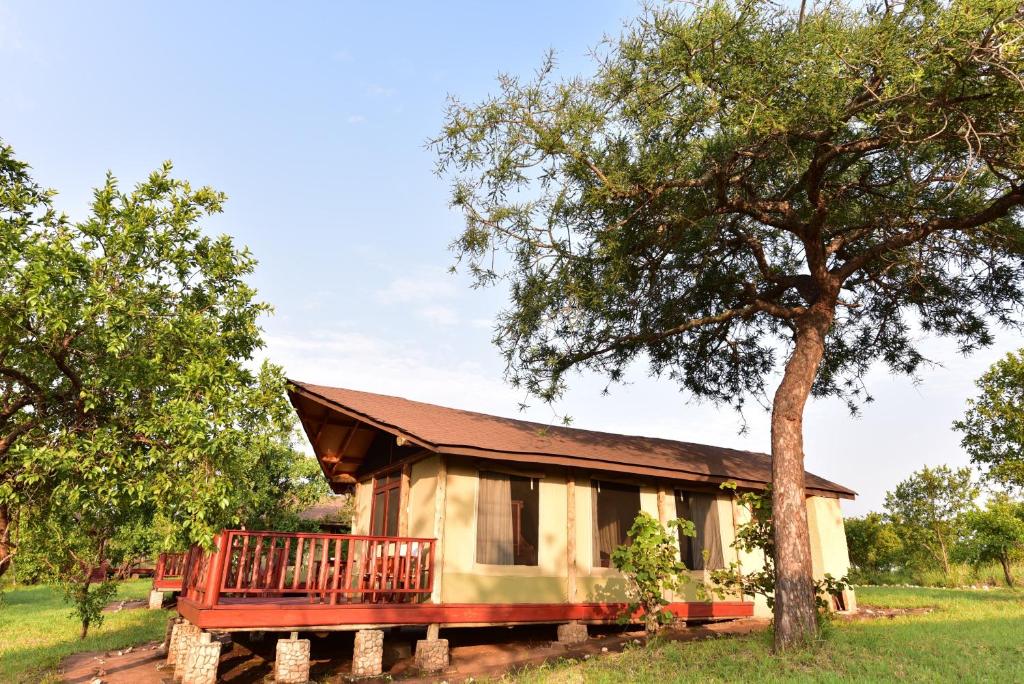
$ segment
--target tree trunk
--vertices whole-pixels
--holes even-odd
[[[817,633],[817,616],[806,503],[802,421],[804,408],[823,356],[825,336],[832,322],[833,310],[818,303],[797,322],[794,348],[774,398],[771,423],[772,457],[772,517],[775,552],[776,582],[774,593],[774,648],[777,653],[804,644],[815,638]]]
[[[1004,573],[1004,577],[1009,588],[1014,588],[1014,579],[1012,575],[1011,567],[1009,557],[1005,555],[1000,557],[1001,565]]]
[[[9,507],[5,505],[0,505],[0,577],[2,577],[11,566],[12,559],[14,550],[14,546],[11,542],[11,530],[13,523],[11,513]]]

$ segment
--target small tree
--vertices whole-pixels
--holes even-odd
[[[950,469],[947,465],[934,468],[924,468],[898,484],[894,490],[886,494],[884,505],[888,516],[907,550],[920,549],[929,557],[940,565],[945,575],[950,573],[950,554],[962,527],[963,515],[974,508],[979,489],[974,483],[970,468]]]
[[[698,0],[650,6],[604,49],[591,76],[559,79],[550,58],[532,81],[501,75],[497,95],[475,105],[453,101],[437,145],[441,171],[453,174],[452,202],[466,217],[453,249],[481,286],[507,278],[511,305],[499,318],[495,338],[506,358],[512,382],[547,400],[559,397],[574,371],[586,368],[619,381],[636,360],[700,398],[741,408],[751,396],[770,406],[776,577],[776,650],[814,636],[816,617],[807,514],[802,420],[809,395],[844,397],[853,406],[866,395],[863,379],[878,361],[897,373],[915,374],[923,362],[918,330],[954,337],[965,352],[992,342],[991,323],[1019,325],[1024,289],[1024,241],[1020,208],[1024,201],[1024,140],[1018,123],[1024,114],[1024,20],[1018,0],[912,0],[880,3],[822,2],[801,13],[773,0]]]
[[[1024,349],[1015,353],[1011,352],[994,364],[976,383],[980,391],[978,397],[968,400],[968,408],[963,419],[954,423],[954,428],[964,434],[962,445],[970,455],[973,463],[985,469],[986,479],[992,484],[1024,492]]]
[[[868,572],[888,572],[902,564],[905,553],[902,542],[891,523],[881,513],[871,512],[862,517],[851,517],[844,520],[847,543],[851,565],[858,570]]]
[[[1012,572],[1012,564],[1024,556],[1024,503],[1010,501],[1005,496],[989,502],[985,509],[966,512],[964,519],[964,535],[958,547],[963,559],[976,565],[987,562],[997,562],[1001,565],[1006,583],[1011,588],[1015,586],[1015,579]]]
[[[773,532],[772,499],[770,492],[744,491],[737,494],[737,504],[749,513],[749,520],[738,526],[732,547],[740,551],[764,559],[761,568],[751,572],[745,572],[738,561],[731,562],[726,568],[712,571],[709,578],[711,590],[722,596],[739,594],[764,597],[769,608],[774,608],[776,601],[777,581],[774,550],[775,536]],[[828,598],[840,595],[849,585],[847,577],[837,578],[828,573],[820,580],[814,580],[816,610],[820,613],[828,609]],[[734,483],[723,483],[723,489],[735,490]]]
[[[624,619],[639,609],[643,609],[645,628],[648,634],[655,634],[662,624],[672,619],[672,613],[663,608],[670,602],[664,596],[666,591],[679,591],[688,581],[687,569],[680,559],[679,534],[692,537],[696,532],[693,522],[682,519],[671,520],[664,526],[657,520],[645,512],[639,512],[628,533],[631,543],[615,549],[611,556],[612,565],[625,575],[627,594],[630,600]]]

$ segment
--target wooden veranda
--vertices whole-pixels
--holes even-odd
[[[185,553],[179,613],[192,623],[204,629],[243,630],[348,630],[374,626],[520,624],[567,621],[611,622],[617,620],[626,606],[617,603],[537,604],[443,604],[432,601],[435,583],[435,539],[424,538],[229,530],[217,536],[212,551],[196,547]],[[750,616],[752,604],[740,602],[672,603],[673,613],[681,618],[714,618]]]

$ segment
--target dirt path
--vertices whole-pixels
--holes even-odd
[[[392,630],[386,639],[385,672],[393,678],[411,682],[444,680],[455,683],[470,678],[498,676],[508,671],[560,658],[584,659],[622,650],[630,644],[644,642],[644,632],[625,631],[620,627],[591,627],[592,638],[581,644],[566,647],[555,642],[555,625],[529,627],[454,629],[443,630],[442,636],[450,641],[452,666],[442,677],[419,678],[415,673],[411,656],[417,638],[423,638],[420,630]],[[164,655],[157,650],[159,643],[150,643],[122,651],[78,654],[65,660],[60,668],[64,681],[73,684],[88,684],[98,677],[106,684],[161,684],[173,674],[164,665]],[[237,633],[233,644],[224,649],[219,668],[220,681],[242,684],[261,682],[271,673],[277,635],[270,633],[262,637]],[[305,634],[311,641],[312,676],[318,681],[345,682],[351,666],[352,633]],[[664,638],[680,641],[689,641],[729,635],[745,634],[766,628],[766,620],[743,619],[700,626],[665,629]]]

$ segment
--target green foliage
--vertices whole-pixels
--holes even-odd
[[[291,463],[280,447],[290,439],[294,423],[280,370],[268,364],[254,368],[253,353],[263,344],[257,319],[269,311],[246,282],[256,263],[226,236],[209,237],[202,223],[222,209],[223,194],[174,178],[168,163],[130,191],[123,191],[112,174],[95,192],[86,218],[75,223],[53,211],[52,193],[40,191],[8,147],[0,142],[0,407],[0,573],[13,511],[28,510],[34,524],[62,524],[98,535],[93,549],[131,528],[141,532],[152,517],[164,521],[161,544],[209,543],[215,531],[244,518],[251,483],[264,483],[262,467],[272,463],[275,476]]]
[[[902,541],[905,552],[909,555],[917,552],[933,562],[937,562],[943,571],[949,573],[951,553],[962,525],[962,516],[974,508],[979,491],[973,480],[970,468],[950,469],[947,465],[934,468],[924,468],[898,484],[894,490],[886,494],[885,501],[886,514],[898,536]],[[919,557],[915,562],[924,562]]]
[[[1017,302],[1024,301],[1024,244],[1018,208],[1024,200],[1024,137],[1016,123],[1024,112],[1024,53],[1017,47],[1024,33],[1017,0],[972,0],[813,4],[803,19],[770,0],[702,1],[649,6],[599,51],[594,74],[560,80],[550,57],[532,81],[501,74],[497,94],[474,105],[452,100],[442,133],[434,141],[439,171],[452,179],[452,204],[465,215],[465,229],[453,244],[457,257],[481,285],[508,279],[512,306],[500,317],[496,340],[509,361],[511,379],[544,398],[557,397],[570,370],[585,366],[618,380],[633,360],[647,360],[655,374],[666,374],[697,397],[742,406],[745,395],[762,395],[784,349],[818,314],[831,324],[814,392],[854,399],[866,397],[861,379],[876,360],[898,373],[914,373],[922,363],[914,328],[956,338],[965,351],[991,343],[990,321],[1019,325]]]
[[[669,603],[664,595],[666,591],[679,591],[689,580],[687,569],[680,559],[678,534],[694,537],[696,532],[693,522],[682,519],[669,520],[665,526],[647,513],[639,512],[628,533],[631,543],[615,549],[611,556],[612,565],[625,575],[626,589],[630,603],[623,617],[627,618],[638,609],[644,610],[645,628],[649,634],[656,632],[661,624],[672,619],[671,612],[663,609]]]
[[[999,498],[989,502],[985,509],[968,511],[964,517],[964,537],[958,546],[959,556],[968,562],[977,565],[994,561],[1000,563],[1008,586],[1013,587],[1015,582],[1011,568],[1013,563],[1024,558],[1024,503],[1011,501],[1005,498]]]
[[[764,559],[761,569],[745,573],[738,561],[733,561],[725,568],[711,571],[709,575],[710,589],[723,598],[732,595],[764,596],[769,608],[774,608],[776,575],[771,493],[770,489],[763,491],[743,491],[736,494],[737,504],[749,513],[749,519],[738,525],[732,547],[743,553]],[[821,580],[815,580],[815,600],[820,615],[826,615],[830,609],[830,597],[839,596],[849,585],[848,577],[836,578],[827,572]],[[736,491],[735,483],[726,482],[722,484],[723,489]]]
[[[856,571],[865,572],[888,572],[903,565],[906,552],[902,542],[893,525],[881,513],[871,512],[862,517],[848,517],[844,521],[847,544],[851,564]]]
[[[986,469],[986,478],[992,483],[1024,492],[1024,349],[1015,353],[1011,352],[994,364],[976,383],[980,392],[978,397],[968,400],[968,408],[962,420],[954,422],[954,428],[964,434],[962,444],[975,464]]]

